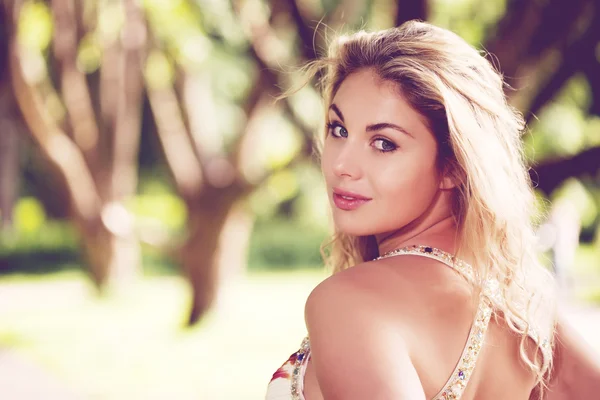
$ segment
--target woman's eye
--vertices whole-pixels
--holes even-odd
[[[342,126],[336,123],[330,123],[329,125],[328,123],[328,128],[331,135],[335,137],[341,137],[345,138],[349,135],[348,134],[347,130]]]
[[[384,152],[388,152],[393,151],[397,149],[396,145],[390,141],[385,139],[375,139],[373,143],[374,143],[374,147],[378,150]]]

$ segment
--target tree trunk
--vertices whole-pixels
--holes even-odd
[[[117,234],[109,229],[104,220],[100,217],[90,221],[77,221],[76,225],[80,234],[91,277],[99,290],[120,291],[129,286],[139,275],[140,257],[140,251],[139,244],[135,237],[129,232],[124,231]]]
[[[119,135],[117,154],[100,146],[98,124],[92,106],[91,96],[84,74],[76,68],[77,38],[74,31],[76,26],[72,0],[54,0],[53,7],[57,35],[55,48],[61,70],[62,93],[69,117],[72,139],[61,127],[61,123],[48,110],[44,92],[39,87],[53,87],[47,75],[41,77],[41,81],[32,82],[25,77],[19,45],[16,36],[18,11],[22,1],[3,5],[7,7],[15,6],[5,15],[12,15],[15,19],[8,19],[9,67],[12,89],[21,113],[31,135],[64,182],[70,205],[70,219],[79,231],[90,274],[99,289],[116,288],[127,284],[139,273],[140,249],[134,234],[132,218],[123,205],[124,200],[135,191],[137,152],[139,129],[141,85],[141,62],[145,37],[139,15],[134,15],[136,5],[128,0],[126,5],[128,20],[123,32],[124,40],[122,54],[129,64],[120,66],[119,71],[122,77],[118,90],[124,92],[118,103],[119,111],[115,125],[115,135]],[[99,178],[103,170],[109,170],[108,179]],[[104,150],[108,156],[100,158],[96,155]]]
[[[5,11],[4,8],[0,7],[0,126],[2,130],[0,133],[0,233],[7,230],[12,226],[13,214],[13,208],[18,196],[19,166],[18,120],[19,116],[18,111],[14,105],[14,99],[10,85],[10,77],[7,72],[8,66],[8,56],[7,25],[5,20],[8,16]]]
[[[19,183],[19,141],[16,124],[14,120],[14,115],[12,118],[4,113],[5,108],[0,109],[0,125],[3,131],[0,134],[0,232],[8,231],[12,227],[13,219],[13,209],[17,199]]]
[[[228,216],[225,224],[220,235],[220,246],[225,246],[225,251],[219,251],[218,258],[219,269],[224,280],[236,279],[243,275],[247,267],[250,241],[255,219],[255,215],[249,210],[245,202],[241,202],[234,205]]]
[[[186,242],[181,249],[181,260],[184,271],[187,275],[192,286],[193,296],[192,306],[188,323],[191,325],[196,323],[210,308],[217,298],[219,283],[219,251],[234,251],[239,247],[232,243],[220,243],[221,234],[229,216],[237,203],[244,197],[245,193],[235,185],[220,189],[206,186],[199,197],[188,203],[188,226],[189,234]]]

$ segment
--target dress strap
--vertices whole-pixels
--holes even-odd
[[[449,267],[455,270],[471,283],[475,283],[475,273],[472,267],[467,263],[445,251],[430,246],[420,245],[414,245],[390,251],[374,259],[374,261],[394,256],[403,255],[413,255],[425,257],[437,260]]]
[[[485,336],[493,310],[493,296],[497,293],[494,289],[493,280],[487,280],[479,297],[478,307],[475,319],[472,325],[463,351],[452,374],[446,383],[432,400],[455,400],[460,399],[473,373]],[[416,255],[434,259],[454,269],[472,284],[476,284],[475,273],[472,267],[467,263],[442,250],[427,246],[409,246],[386,253],[374,260],[400,255]]]
[[[291,382],[291,390],[292,400],[304,400],[303,390],[304,382],[304,375],[311,355],[310,348],[310,341],[308,336],[303,339],[300,348],[296,354],[296,359],[294,365],[293,374]]]
[[[485,295],[481,295],[476,316],[470,331],[467,341],[460,358],[452,374],[444,386],[434,398],[434,400],[443,400],[460,399],[464,390],[466,387],[475,368],[478,357],[482,347],[492,313],[492,307],[489,301]]]

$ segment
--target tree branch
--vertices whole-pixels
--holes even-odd
[[[260,32],[264,34],[274,35],[272,27],[268,23],[266,17],[262,23],[267,26],[253,26],[249,29],[250,35],[248,39],[250,44],[249,54],[255,61],[259,70],[259,78],[250,94],[244,107],[249,120],[253,118],[254,113],[261,108],[260,104],[262,99],[279,89],[279,76],[272,67],[270,69],[269,60],[265,54],[261,52],[257,43],[260,42],[260,37],[251,35]],[[314,135],[311,129],[304,124],[295,114],[288,99],[287,98],[282,101],[283,113],[289,120],[301,130],[304,140],[304,148],[308,147],[312,150],[312,146]],[[250,140],[245,140],[243,137],[234,152],[234,165],[239,168],[239,158],[244,152],[243,148],[248,144]],[[297,18],[302,18],[296,3],[294,0],[290,0],[290,6],[294,8]],[[296,22],[303,24],[303,19]],[[312,57],[317,57],[313,52]],[[301,154],[306,153],[302,150]]]
[[[491,40],[487,43],[485,47],[489,53],[497,57],[500,62],[500,68],[508,83],[518,89],[525,80],[518,73],[522,67],[536,68],[540,61],[543,53],[552,48],[561,49],[572,35],[573,31],[581,16],[585,16],[586,6],[591,4],[591,0],[551,0],[547,2],[539,2],[524,0],[513,0],[508,4],[506,13],[499,23],[497,30],[490,35]],[[553,29],[552,35],[548,33],[547,24],[551,24],[556,16],[570,15],[570,19],[558,24],[559,29]]]
[[[592,1],[586,0],[550,0],[542,10],[540,24],[538,29],[532,37],[529,52],[529,57],[538,57],[547,49],[554,47],[563,47],[568,41],[572,34],[578,27],[582,25],[582,19],[589,18],[590,10],[593,14],[593,6]],[[594,24],[594,17],[588,23]],[[552,26],[552,30],[547,28]]]
[[[189,200],[199,193],[203,184],[202,167],[193,150],[186,129],[176,95],[172,87],[156,88],[148,80],[146,84],[149,101],[156,123],[158,136],[162,146],[168,166],[177,186],[179,192],[185,200]]]
[[[534,186],[542,191],[548,196],[566,179],[572,177],[577,177],[596,174],[600,169],[600,146],[583,151],[570,158],[566,158],[550,160],[543,163],[530,169],[530,176]]]
[[[590,56],[587,62],[582,65],[582,69],[590,85],[591,89],[592,102],[590,106],[589,113],[600,117],[600,73],[597,72],[600,71],[600,62],[596,56],[595,58],[595,52],[590,52],[588,55]]]
[[[244,106],[244,110],[246,117],[246,126],[241,136],[236,143],[231,156],[232,162],[235,169],[241,174],[243,162],[242,159],[248,152],[246,149],[253,140],[254,135],[250,134],[254,131],[251,128],[252,122],[264,107],[269,97],[271,83],[267,75],[268,71],[265,69],[261,69],[252,89],[246,99]]]
[[[590,76],[590,84],[594,81],[598,81],[598,69],[594,69],[594,65],[598,66],[598,62],[595,55],[596,47],[600,40],[600,28],[595,24],[590,24],[586,32],[579,38],[567,46],[567,48],[562,53],[560,66],[556,69],[547,82],[543,83],[543,87],[536,95],[529,107],[529,110],[523,110],[527,124],[537,114],[539,110],[559,92],[563,86],[574,74],[580,70],[587,70],[594,71]],[[598,7],[593,18],[600,17],[600,7]]]
[[[312,129],[308,127],[298,118],[290,104],[289,98],[283,99],[283,111],[285,116],[289,118],[291,122],[299,128],[303,134],[304,138],[312,143],[313,135]],[[272,88],[278,88],[278,77],[275,71],[268,67],[255,51],[249,51],[257,63],[259,68],[264,75],[268,86]]]
[[[118,37],[110,37],[107,35],[101,35],[102,57],[99,72],[99,89],[100,127],[103,132],[103,147],[111,150],[112,135],[115,131],[119,91],[119,65],[122,60],[120,54],[121,50],[118,41]],[[99,15],[103,12],[102,7],[106,7],[109,4],[103,2],[97,5]],[[107,161],[113,157],[110,151],[109,154],[102,154]]]
[[[305,60],[314,60],[317,56],[313,41],[314,33],[305,21],[297,4],[297,0],[288,0],[288,6],[296,27],[300,41],[301,54]]]
[[[147,28],[141,6],[135,0],[123,0],[125,20],[121,36],[121,43],[119,84],[117,98],[117,106],[114,130],[112,168],[110,191],[112,199],[121,200],[125,197],[134,195],[137,184],[137,159],[141,130],[141,111],[143,87],[143,70],[146,56]]]
[[[11,35],[10,50],[10,68],[13,90],[23,116],[32,135],[51,162],[56,165],[66,181],[73,207],[73,211],[81,220],[88,221],[95,219],[100,213],[100,201],[92,177],[78,148],[57,125],[55,121],[46,109],[42,100],[37,92],[27,81],[22,69],[16,35],[14,30]]]
[[[398,0],[397,5],[395,21],[395,26],[401,26],[404,22],[415,19],[422,20],[424,21],[428,19],[429,13],[428,0]]]
[[[93,174],[99,171],[97,150],[99,139],[99,134],[86,78],[77,66],[78,41],[77,26],[75,11],[75,3],[71,0],[53,0],[51,8],[55,26],[53,39],[54,45],[54,52],[61,75],[61,92],[68,114],[74,141],[81,150],[85,160]]]

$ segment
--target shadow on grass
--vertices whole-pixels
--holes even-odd
[[[80,253],[76,251],[66,251],[63,249],[58,250],[50,249],[44,249],[33,252],[14,252],[0,255],[0,275],[23,274],[29,274],[40,275],[50,273],[74,270],[82,270],[82,259]]]
[[[13,252],[5,254],[0,254],[0,276],[21,275],[42,275],[70,271],[82,271],[86,273],[85,260],[82,254],[78,250],[52,249],[41,249],[34,252]],[[179,274],[179,267],[172,261],[167,258],[154,254],[148,254],[144,252],[142,258],[144,275],[155,276],[170,276]]]

